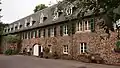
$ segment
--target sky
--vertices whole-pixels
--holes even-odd
[[[34,13],[33,11],[36,5],[43,4],[47,5],[48,7],[51,2],[52,5],[57,3],[56,0],[1,0],[2,4],[1,3],[0,8],[2,8],[2,11],[0,13],[3,17],[1,19],[2,22],[5,23],[11,23],[18,20],[31,14]]]

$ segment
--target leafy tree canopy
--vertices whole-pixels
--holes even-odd
[[[17,35],[9,35],[5,37],[5,40],[9,43],[17,43],[21,42],[20,37]]]
[[[46,4],[39,4],[41,5],[37,5],[34,10],[34,13],[43,9],[49,7],[44,5]]]

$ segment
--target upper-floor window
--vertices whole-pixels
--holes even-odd
[[[48,36],[50,37],[54,37],[56,34],[56,27],[51,27],[53,28],[49,28],[48,31]]]
[[[54,20],[58,19],[58,14],[59,16],[58,9],[56,6],[53,17],[53,21]]]
[[[40,23],[42,23],[47,19],[47,15],[46,17],[42,12],[40,18]]]
[[[82,53],[86,53],[87,51],[87,44],[85,43],[80,43],[80,55]]]
[[[73,9],[74,5],[73,6],[72,4],[68,6],[65,11],[66,11],[66,15],[71,15],[73,13]]]
[[[4,29],[4,32],[7,32],[7,29]]]
[[[90,22],[88,21],[81,21],[83,22],[78,22],[76,25],[76,30],[77,32],[90,31]]]
[[[63,36],[68,35],[68,25],[64,25],[63,28]]]
[[[17,28],[19,27],[15,26],[15,30],[17,30]]]

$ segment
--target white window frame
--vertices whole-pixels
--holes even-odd
[[[68,54],[68,45],[63,45],[63,54]]]
[[[58,20],[58,14],[59,16],[58,9],[56,6],[54,13],[53,17],[54,15],[53,20],[54,22],[57,18]]]
[[[86,47],[87,49],[87,43],[80,43],[80,50],[80,54],[84,53],[86,53],[84,52],[88,50],[84,48]],[[81,49],[81,47],[83,47],[83,49]],[[82,44],[83,44],[84,45],[82,45]],[[85,44],[86,44],[86,45],[85,46]],[[83,53],[82,51],[83,50]]]
[[[63,27],[63,36],[68,36],[68,27],[69,26],[65,25]]]
[[[86,21],[82,21],[82,22],[76,23],[76,27],[77,27],[76,29],[76,33],[83,32],[90,32],[89,26],[90,28],[89,22],[90,24],[89,20],[84,20]],[[85,22],[87,21],[87,26],[84,25],[86,25]],[[88,27],[87,28],[87,29],[84,28]],[[82,25],[80,24],[82,23]],[[82,28],[82,29],[81,30],[81,28]]]
[[[54,37],[54,27],[50,29],[50,37]]]

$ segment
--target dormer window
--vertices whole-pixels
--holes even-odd
[[[66,15],[71,15],[73,13],[73,9],[74,5],[73,6],[72,4],[68,6],[65,11],[66,11]]]
[[[58,9],[57,6],[54,12],[54,13],[53,17],[54,15],[53,20],[54,20],[58,19],[59,13],[58,14]]]
[[[20,25],[19,28],[22,28],[22,25]]]
[[[42,12],[40,18],[40,23],[42,23],[47,19],[47,15],[46,17]]]
[[[9,33],[10,29],[10,27],[8,30]]]
[[[30,23],[28,21],[26,26],[30,26]]]
[[[13,31],[13,27],[12,26],[11,31]]]
[[[7,32],[7,29],[4,29],[4,32]]]
[[[17,28],[19,27],[15,26],[15,30],[17,30]]]
[[[32,25],[34,25],[36,21],[32,21]]]

